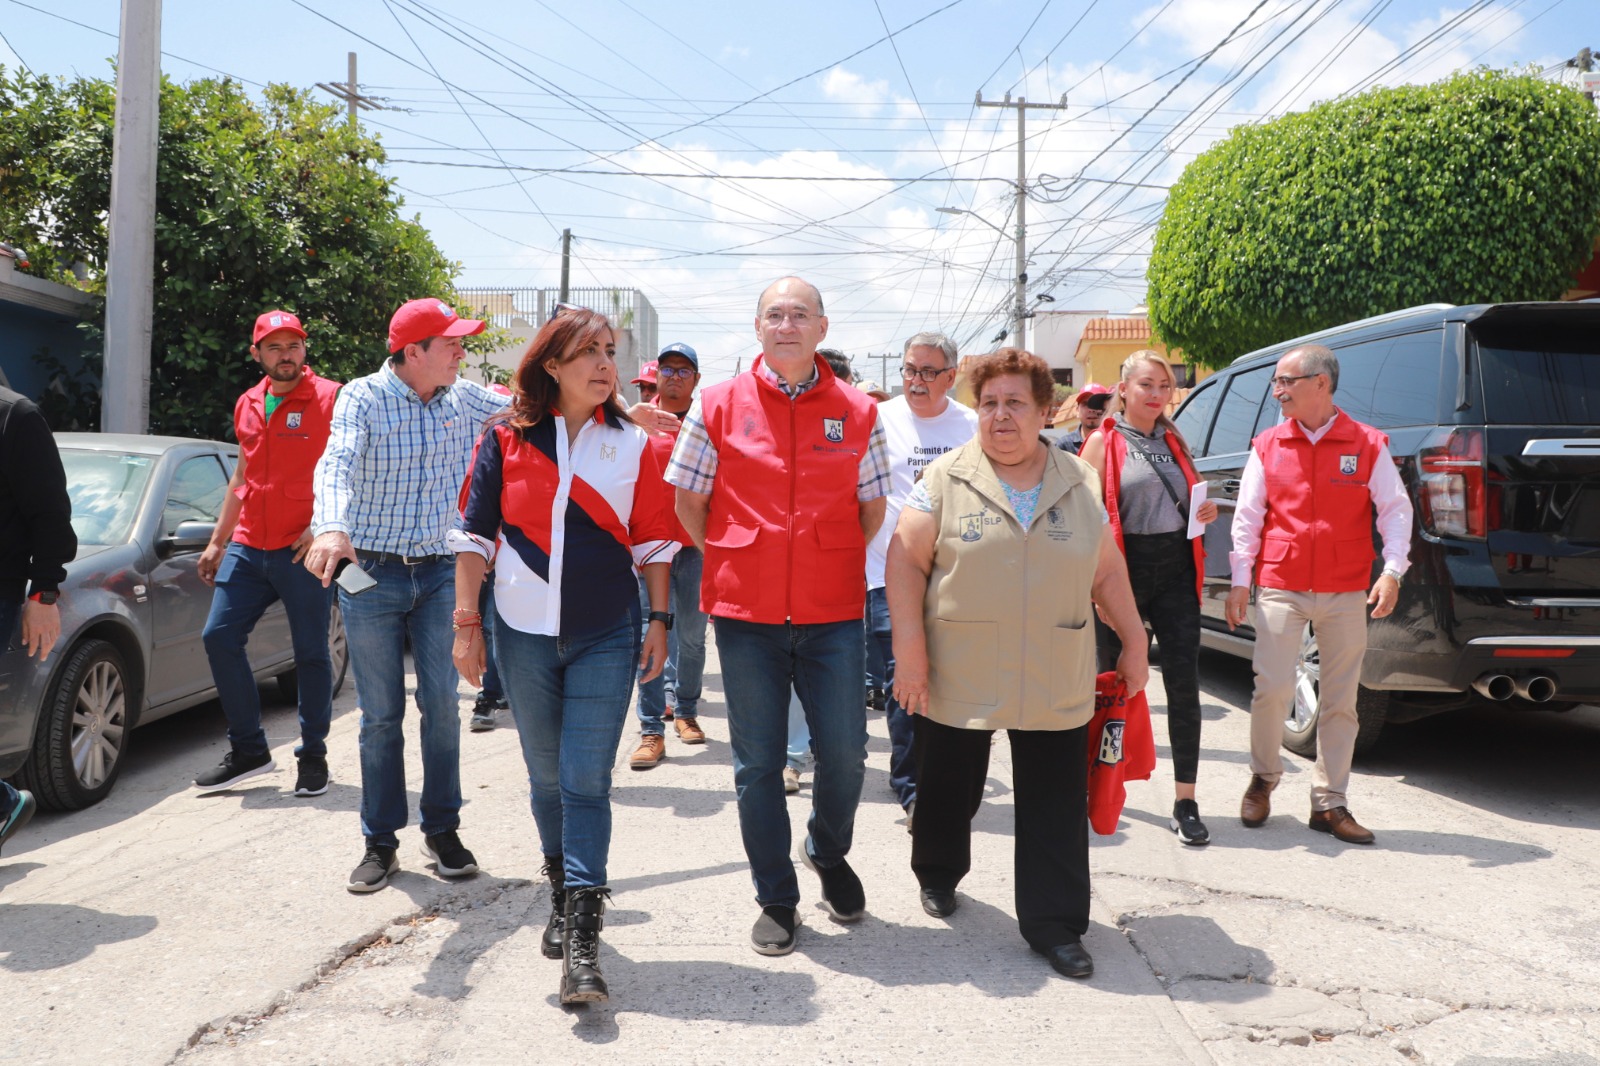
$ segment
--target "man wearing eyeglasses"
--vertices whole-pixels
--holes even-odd
[[[668,664],[655,678],[640,685],[637,709],[641,730],[640,744],[628,762],[633,770],[650,770],[665,758],[665,720],[670,703],[674,730],[682,744],[703,745],[706,737],[697,720],[704,665],[706,614],[699,608],[703,555],[679,520],[673,538],[681,545],[670,566],[670,591],[674,623],[669,632]],[[653,364],[658,386],[656,406],[674,416],[672,427],[652,436],[648,446],[655,451],[661,470],[666,468],[678,435],[680,420],[689,413],[700,377],[696,349],[681,342],[667,345]],[[641,578],[641,594],[648,603]]]
[[[1414,514],[1382,432],[1353,420],[1333,404],[1340,370],[1336,355],[1324,345],[1308,344],[1291,349],[1277,363],[1271,386],[1284,420],[1255,438],[1243,472],[1232,527],[1232,586],[1225,607],[1230,629],[1244,622],[1252,584],[1256,585],[1254,662],[1255,686],[1251,704],[1251,778],[1241,804],[1241,820],[1246,827],[1262,826],[1270,814],[1270,797],[1282,775],[1281,743],[1284,718],[1295,697],[1296,670],[1306,624],[1314,626],[1319,662],[1317,758],[1312,777],[1310,828],[1348,843],[1371,844],[1375,838],[1349,812],[1346,795],[1358,723],[1356,703],[1366,642],[1366,604],[1377,619],[1393,612],[1406,567]],[[1383,542],[1383,571],[1371,587],[1373,515]]]
[[[892,694],[894,686],[894,663],[885,574],[886,553],[901,509],[925,469],[937,456],[967,443],[977,430],[977,414],[948,395],[955,382],[958,354],[955,344],[941,332],[919,332],[905,341],[901,372],[904,394],[881,403],[878,408],[888,450],[891,482],[884,523],[867,549],[868,627],[884,658],[886,691]],[[886,708],[891,745],[890,783],[911,827],[916,794],[912,721],[891,694]]]
[[[759,298],[754,328],[763,350],[750,371],[706,389],[687,417],[665,476],[677,489],[677,513],[705,556],[701,604],[712,618],[724,677],[741,831],[762,913],[752,929],[752,945],[760,955],[787,955],[794,947],[800,895],[789,847],[791,836],[783,783],[790,687],[796,688],[811,727],[815,766],[812,810],[801,858],[820,877],[824,904],[838,922],[858,921],[865,912],[864,889],[847,861],[864,774],[867,734],[862,693],[865,547],[882,523],[889,482],[884,432],[873,400],[839,381],[817,349],[829,330],[819,290],[802,279],[788,276],[770,285]]]

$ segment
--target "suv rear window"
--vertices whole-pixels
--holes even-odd
[[[1537,340],[1489,335],[1480,337],[1478,348],[1488,423],[1494,424],[1559,425],[1600,425],[1600,339],[1591,333],[1536,330]]]

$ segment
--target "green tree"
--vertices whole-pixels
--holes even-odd
[[[1257,125],[1240,127],[1189,164],[1172,191],[1155,236],[1148,272],[1151,327],[1165,342],[1213,368],[1259,347],[1359,318],[1430,302],[1464,303],[1556,299],[1590,256],[1600,227],[1600,117],[1582,94],[1531,76],[1478,70],[1431,85],[1380,89]]]
[[[374,371],[386,355],[387,318],[403,300],[427,295],[452,300],[454,265],[443,256],[419,221],[401,217],[402,200],[380,168],[386,159],[379,140],[345,123],[342,109],[317,103],[304,91],[274,84],[254,101],[236,81],[208,79],[182,85],[163,78],[160,119],[150,415],[152,432],[218,437],[230,432],[233,401],[261,375],[248,353],[249,330],[257,313],[276,306],[293,310],[307,326],[311,364],[322,374],[342,380]],[[114,95],[110,81],[81,78],[57,82],[0,70],[0,233],[29,250],[33,273],[104,294]],[[66,383],[67,409],[57,413],[61,423],[95,428],[99,417],[98,363],[86,380]]]

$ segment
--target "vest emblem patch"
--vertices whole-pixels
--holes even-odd
[[[602,460],[607,461],[615,461],[617,458],[618,450],[616,446],[612,445],[603,444],[599,447]]]
[[[981,539],[984,521],[984,512],[960,516],[959,522],[961,526],[960,539],[964,542],[975,542]]]
[[[842,442],[844,438],[844,419],[823,418],[824,434],[827,440],[834,443]]]
[[[1356,474],[1358,467],[1358,455],[1340,455],[1340,473],[1347,476]]]
[[[302,420],[302,412],[292,412],[287,414],[286,419],[286,428],[291,429],[296,429],[300,428]]]

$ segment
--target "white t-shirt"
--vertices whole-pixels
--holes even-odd
[[[883,526],[867,547],[866,580],[869,588],[884,588],[887,548],[901,510],[924,469],[939,456],[968,442],[976,433],[978,421],[976,412],[948,397],[944,412],[931,418],[917,417],[902,394],[878,405],[879,420],[884,428],[890,464],[891,483]]]

